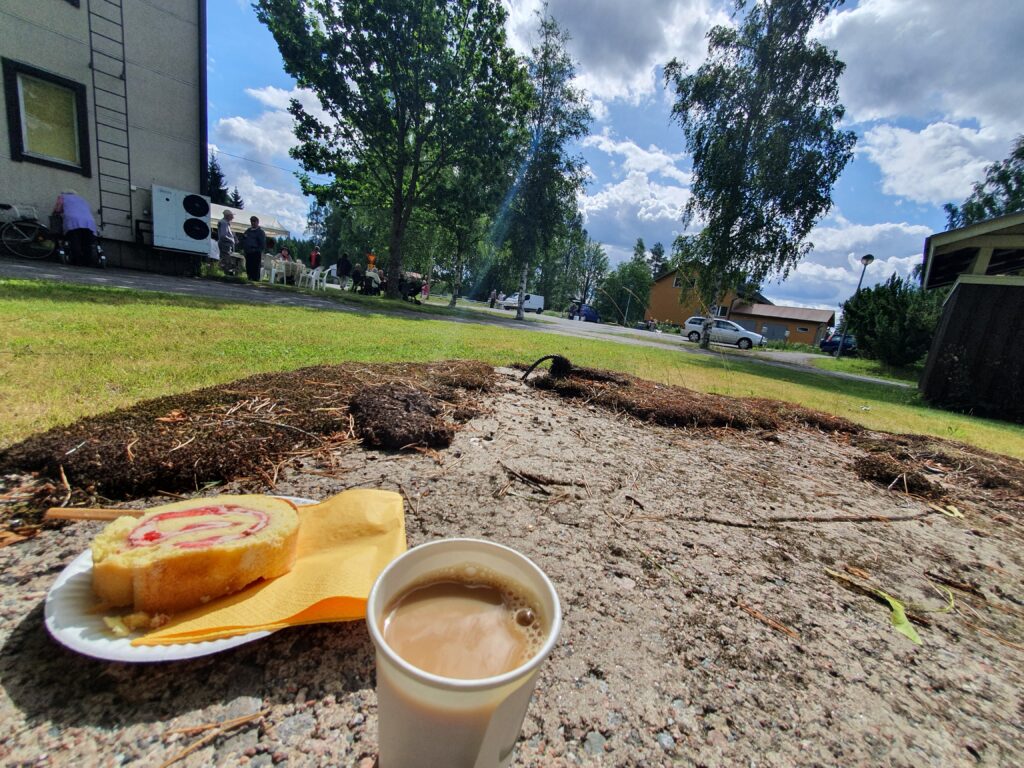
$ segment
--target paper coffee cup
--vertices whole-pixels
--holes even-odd
[[[380,768],[438,768],[498,768],[510,764],[540,667],[556,643],[561,625],[561,611],[558,597],[550,580],[532,561],[510,548],[487,541],[471,539],[446,539],[417,546],[396,559],[380,574],[369,595],[366,621],[376,649]],[[526,588],[538,600],[546,631],[541,649],[525,664],[501,675],[478,679],[459,679],[440,676],[421,670],[401,658],[385,641],[382,624],[385,611],[396,597],[426,576],[463,564],[478,565]]]

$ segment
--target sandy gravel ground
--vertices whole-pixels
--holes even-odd
[[[969,461],[935,466],[935,477],[964,519],[931,511],[926,501],[859,479],[852,466],[865,451],[849,438],[799,427],[773,433],[657,427],[528,388],[505,370],[496,390],[483,398],[484,413],[462,427],[450,448],[437,452],[383,453],[348,445],[336,455],[336,467],[307,458],[282,471],[275,493],[321,498],[349,487],[369,486],[397,490],[406,496],[409,545],[454,535],[490,538],[524,551],[554,579],[562,598],[566,621],[560,642],[544,668],[513,763],[517,766],[750,765],[1010,766],[1024,763],[1022,502],[1018,490],[986,487],[972,479]],[[0,550],[0,765],[161,766],[207,735],[211,737],[174,765],[373,765],[378,746],[372,645],[362,623],[296,628],[215,656],[175,664],[127,665],[93,661],[55,645],[42,625],[42,598],[60,570],[85,548],[100,524],[80,522]],[[825,569],[897,596],[919,613],[920,647],[892,629],[888,608]],[[252,716],[229,732],[182,729]],[[950,593],[956,602],[950,613],[928,613],[947,605]],[[865,518],[861,523],[829,520],[837,516]]]

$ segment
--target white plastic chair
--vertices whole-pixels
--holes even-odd
[[[326,269],[321,275],[322,288],[325,289],[329,286],[335,287],[339,289],[341,288],[340,281],[337,275],[337,265],[335,264]]]
[[[287,284],[287,264],[283,260],[273,259],[271,261],[271,283],[273,284],[277,282],[279,277],[282,284]]]
[[[309,287],[311,290],[315,290],[320,279],[320,274],[322,270],[320,267],[310,270],[306,269],[304,265],[300,263],[296,266],[298,270],[295,282],[297,288]]]
[[[272,260],[268,255],[264,255],[261,260],[260,280],[265,281],[272,282],[272,276],[273,272],[272,267]]]

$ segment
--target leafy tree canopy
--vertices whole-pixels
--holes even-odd
[[[643,319],[648,301],[651,281],[649,266],[643,260],[631,259],[620,264],[607,276],[597,291],[595,304],[603,320],[617,322],[628,327]]]
[[[1024,210],[1024,134],[1017,137],[1010,156],[987,167],[984,182],[975,182],[972,193],[959,206],[948,202],[944,207],[947,217],[947,229],[955,229],[1002,215]]]
[[[843,304],[846,331],[855,334],[860,353],[894,367],[912,364],[926,354],[941,315],[945,293],[941,291],[924,291],[912,281],[905,281],[894,273],[887,282],[870,288],[863,289]]]
[[[568,34],[547,14],[545,5],[544,14],[539,14],[539,42],[533,49],[527,65],[532,92],[532,101],[527,120],[529,143],[524,161],[515,181],[515,192],[511,201],[510,243],[520,266],[519,292],[526,293],[530,265],[535,264],[576,213],[577,195],[585,180],[582,158],[570,152],[571,144],[585,136],[592,118],[589,103],[584,94],[574,87],[575,66],[567,51]],[[522,320],[521,305],[516,316]]]
[[[737,15],[744,13],[736,27],[716,26],[708,34],[708,57],[694,72],[675,59],[665,67],[665,83],[675,90],[676,101],[671,114],[680,124],[693,159],[693,195],[686,208],[685,224],[697,219],[705,224],[697,246],[688,242],[685,249],[699,267],[694,277],[707,304],[716,303],[723,288],[741,272],[757,283],[774,273],[786,274],[813,246],[805,240],[815,222],[832,207],[831,188],[851,157],[855,135],[837,128],[845,112],[838,99],[838,79],[844,67],[834,52],[809,37],[813,25],[841,4],[841,0],[735,0]]]
[[[454,165],[479,99],[496,106],[513,97],[506,64],[514,58],[505,43],[505,11],[499,0],[273,0],[257,0],[257,15],[274,35],[288,73],[318,96],[320,110],[309,110],[294,99],[290,107],[299,144],[290,151],[306,171],[333,177],[333,182],[318,184],[308,175],[300,177],[304,192],[324,202],[339,201],[378,205],[389,212],[388,252],[389,292],[397,295],[404,237],[420,194],[434,186],[443,172]]]

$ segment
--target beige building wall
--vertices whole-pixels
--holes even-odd
[[[826,323],[817,323],[805,320],[793,320],[785,318],[770,318],[738,312],[730,313],[730,319],[745,327],[772,339],[782,337],[792,344],[798,343],[816,346],[824,336],[827,329]],[[788,330],[789,336],[785,336]]]
[[[87,147],[90,164],[89,174],[13,159],[6,106],[0,110],[0,202],[36,205],[44,222],[60,190],[73,188],[91,204],[107,240],[134,241],[136,221],[151,221],[150,189],[154,183],[199,193],[206,150],[205,69],[205,49],[200,60],[206,0],[81,0],[78,7],[66,0],[4,0],[0,7],[0,56],[85,86]]]

